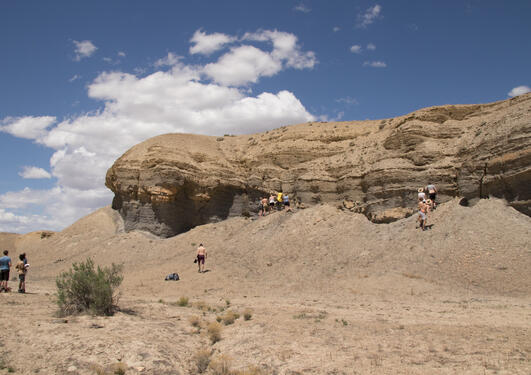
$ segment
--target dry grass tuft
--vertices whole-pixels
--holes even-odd
[[[192,358],[197,368],[198,373],[203,373],[207,370],[209,365],[211,361],[211,351],[206,349],[202,349],[197,352],[196,352]]]
[[[199,301],[195,303],[194,302],[193,306],[198,309],[202,311],[210,311],[211,309],[211,308],[206,302],[202,301]]]
[[[246,308],[243,313],[244,320],[247,321],[251,319],[252,317],[252,310],[250,308]]]
[[[119,363],[115,363],[110,366],[110,372],[115,375],[125,375],[127,369],[127,365],[126,364],[122,362],[117,362]]]
[[[210,362],[209,367],[213,375],[234,375],[234,372],[231,370],[232,360],[231,358],[225,355],[220,355],[220,356]]]
[[[266,371],[260,368],[255,366],[251,366],[242,370],[237,370],[232,372],[232,375],[264,375],[268,374]]]
[[[222,317],[223,322],[226,326],[227,325],[233,324],[235,320],[239,318],[240,315],[237,313],[231,310],[228,310]]]
[[[211,322],[207,327],[207,333],[213,345],[214,344],[221,340],[221,334],[222,326],[217,322]]]
[[[190,323],[193,327],[199,328],[201,323],[201,318],[198,316],[194,315],[194,316],[189,317],[189,319],[188,319]]]
[[[189,298],[187,297],[180,297],[176,304],[179,306],[183,307],[188,306],[189,302]]]

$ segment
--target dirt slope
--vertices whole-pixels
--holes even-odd
[[[362,215],[343,211],[331,206],[321,205],[292,213],[277,212],[259,219],[234,218],[218,223],[201,226],[181,235],[168,239],[161,239],[143,232],[120,233],[120,216],[108,208],[100,209],[61,232],[42,240],[39,231],[16,238],[17,253],[27,251],[32,265],[32,280],[51,281],[61,271],[91,255],[99,264],[125,263],[125,285],[136,295],[140,283],[155,290],[166,285],[161,281],[167,273],[175,271],[202,289],[213,283],[233,293],[258,289],[289,294],[292,289],[321,293],[337,286],[350,287],[357,284],[364,285],[364,279],[381,279],[372,288],[386,287],[397,288],[394,279],[406,277],[422,280],[440,287],[471,289],[490,294],[527,295],[531,292],[531,277],[528,271],[531,267],[531,219],[496,199],[482,200],[473,207],[460,206],[457,199],[442,205],[430,216],[431,229],[423,232],[416,228],[414,217],[387,224],[373,224]],[[204,243],[210,253],[207,265],[211,272],[204,275],[195,275],[196,270],[192,262],[197,244]]]

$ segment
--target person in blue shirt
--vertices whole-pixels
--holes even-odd
[[[283,201],[284,209],[285,210],[288,212],[290,212],[292,211],[290,206],[289,195],[288,197],[287,193],[283,193],[282,197]]]
[[[0,292],[3,291],[7,292],[9,291],[8,287],[9,273],[11,265],[11,259],[8,255],[8,250],[4,250],[3,255],[4,253],[4,256],[0,258]]]

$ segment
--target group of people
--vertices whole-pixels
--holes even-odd
[[[0,292],[8,292],[11,290],[8,286],[10,271],[12,265],[8,250],[4,250],[3,255],[0,259]],[[15,268],[18,274],[19,283],[18,292],[21,293],[25,293],[25,281],[29,266],[25,253],[19,254],[19,260],[16,265]]]
[[[271,192],[269,198],[265,197],[261,197],[259,204],[259,216],[264,216],[272,212],[276,209],[279,211],[284,210],[288,211],[292,211],[290,205],[290,201],[289,197],[287,193],[279,192],[276,194]]]
[[[436,208],[436,200],[437,190],[434,184],[430,183],[424,188],[422,187],[418,189],[418,220],[416,220],[420,223],[419,227],[423,230],[426,230],[426,226],[428,218],[428,213]]]

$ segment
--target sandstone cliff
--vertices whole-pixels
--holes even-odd
[[[166,237],[180,233],[201,224],[222,220],[231,216],[256,214],[258,197],[273,191],[282,190],[290,195],[292,201],[299,201],[307,205],[319,203],[333,203],[364,214],[374,222],[387,222],[407,216],[414,211],[417,188],[431,182],[438,186],[440,202],[456,196],[466,197],[470,201],[493,196],[505,198],[511,205],[527,215],[531,215],[531,93],[508,100],[487,104],[432,107],[388,120],[325,123],[316,122],[284,127],[260,134],[218,137],[183,134],[171,134],[155,137],[133,147],[117,160],[107,173],[106,184],[115,194],[113,206],[124,217],[126,230],[141,229]]]

